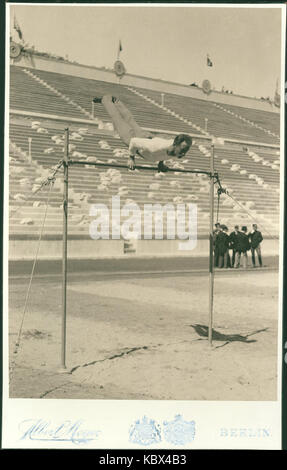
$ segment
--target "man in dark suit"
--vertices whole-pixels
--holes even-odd
[[[221,228],[220,223],[217,222],[215,225],[215,229],[213,232],[213,239],[214,257],[214,263],[215,267],[218,267],[219,255],[218,251],[218,247],[216,243],[216,240],[218,235],[221,231]]]
[[[229,235],[230,247],[232,249],[232,253],[231,266],[233,268],[235,263],[236,249],[237,251],[239,240],[239,226],[235,224],[234,231]]]
[[[221,268],[227,268],[228,266],[229,243],[229,239],[228,230],[227,226],[223,225],[221,225],[221,230],[218,234],[216,238],[215,244],[218,251],[219,258],[218,263],[218,267]]]
[[[261,232],[257,230],[257,224],[252,224],[253,230],[248,235],[251,246],[252,264],[254,268],[256,267],[255,256],[255,252],[257,253],[259,265],[262,267],[261,245],[261,243],[263,239],[262,233]]]
[[[243,254],[243,267],[246,269],[248,265],[248,259],[247,252],[250,248],[249,238],[248,237],[247,232],[247,228],[246,226],[242,226],[240,233],[239,231],[238,243],[238,247],[236,253],[235,264],[235,268],[239,268],[240,264],[241,254]]]

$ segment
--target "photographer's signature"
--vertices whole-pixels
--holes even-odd
[[[100,434],[99,430],[88,429],[84,426],[84,422],[80,420],[72,421],[74,420],[67,420],[56,424],[44,419],[28,419],[21,422],[19,426],[21,435],[20,439],[23,440],[42,441],[71,442],[75,444],[84,444],[96,440]]]

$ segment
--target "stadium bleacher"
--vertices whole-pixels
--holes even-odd
[[[94,96],[109,94],[113,94],[119,97],[129,108],[140,126],[166,130],[172,130],[176,132],[190,132],[204,134],[205,124],[205,118],[207,121],[208,132],[216,136],[230,139],[247,140],[274,144],[278,144],[278,137],[267,132],[279,134],[279,119],[278,114],[224,105],[224,108],[235,114],[228,114],[222,110],[220,105],[212,102],[165,93],[164,98],[164,106],[161,105],[161,92],[134,88],[140,95],[121,85],[97,81],[50,72],[39,70],[28,71],[36,78],[28,77],[26,68],[12,66],[11,81],[11,100],[10,107],[22,110],[25,105],[28,110],[57,114],[65,114],[66,106],[59,113],[59,101],[54,93],[52,102],[50,101],[53,93],[48,90],[45,94],[42,86],[42,96],[38,97],[38,89],[41,85],[37,78],[43,81],[82,107],[87,113],[91,113],[91,101]],[[27,91],[27,100],[21,101],[22,105],[19,108],[18,88],[21,80],[24,80]],[[165,108],[170,108],[177,114],[187,121],[192,121],[200,130],[189,126],[184,120],[180,121],[173,116],[165,112]],[[104,120],[110,120],[102,106],[95,104],[95,115]],[[156,107],[143,97],[152,99],[160,105]],[[80,115],[73,108],[68,115]],[[251,123],[240,120],[237,116],[247,118]],[[252,124],[260,125],[265,131]],[[14,69],[19,69],[16,73]],[[31,95],[33,99],[30,103]]]
[[[249,108],[245,108],[232,105],[228,104],[224,104],[224,108],[232,112],[236,115],[245,118],[261,127],[274,133],[279,137],[280,131],[280,121],[279,117],[276,113],[264,111],[264,112],[255,109]]]
[[[205,119],[207,119],[207,131],[217,137],[240,140],[245,140],[275,144],[278,144],[278,138],[267,133],[253,125],[239,119],[234,115],[228,114],[220,108],[224,107],[212,102],[208,102],[201,100],[165,93],[164,96],[164,106],[172,109],[186,119],[190,120],[195,124],[205,130]],[[140,90],[142,93],[161,104],[161,97],[160,93],[149,90]],[[266,126],[268,131],[268,115],[275,113],[259,112],[261,118],[259,122]],[[243,114],[250,120],[256,116],[249,109],[245,109]],[[279,116],[275,116],[273,125],[278,133],[278,126],[275,124]]]
[[[179,132],[193,133],[195,142],[183,161],[168,163],[172,167],[209,171],[210,149],[204,138],[205,118],[208,118],[208,132],[216,136],[234,140],[251,141],[258,145],[228,144],[215,150],[215,168],[219,173],[222,185],[228,189],[233,199],[224,194],[221,199],[220,220],[231,227],[237,223],[250,225],[253,217],[273,236],[278,236],[279,222],[279,172],[278,139],[274,134],[279,133],[279,117],[272,113],[224,105],[225,108],[261,126],[264,130],[239,119],[208,102],[165,93],[163,107],[160,93],[134,87],[130,87],[39,70],[28,71],[18,66],[11,66],[10,111],[10,235],[16,234],[31,235],[39,233],[43,211],[47,198],[47,188],[37,192],[39,186],[63,156],[63,128],[69,124],[71,136],[70,143],[70,159],[126,164],[126,150],[123,143],[110,131],[104,131],[100,124],[110,121],[102,105],[94,105],[96,121],[91,116],[91,98],[96,95],[107,94],[116,94],[126,103],[140,125],[146,128],[169,132],[171,136]],[[69,234],[84,234],[89,238],[89,206],[95,203],[103,203],[110,207],[112,195],[120,195],[122,203],[135,201],[140,207],[147,203],[158,203],[195,202],[198,206],[198,232],[202,235],[208,234],[209,216],[209,181],[207,176],[166,173],[129,171],[125,169],[111,171],[106,168],[76,166],[70,169],[69,182]],[[59,171],[50,195],[45,233],[62,234],[62,171]],[[65,120],[49,119],[46,115],[58,116]],[[90,122],[84,126],[80,120],[89,118]],[[32,160],[29,159],[29,137],[31,145]],[[74,121],[69,123],[69,118],[80,119],[78,124]],[[25,111],[23,116],[17,115],[17,111]],[[242,206],[249,212],[249,218],[243,210]],[[167,109],[172,110],[174,115],[170,114]]]

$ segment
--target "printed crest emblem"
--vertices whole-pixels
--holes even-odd
[[[135,421],[135,423],[131,426],[129,434],[129,438],[130,442],[131,442],[143,445],[148,445],[160,442],[161,440],[161,433],[160,426],[153,420],[149,420],[145,415],[140,422],[140,420]]]
[[[163,431],[166,441],[175,445],[184,445],[189,443],[193,441],[195,434],[195,421],[186,421],[182,419],[184,418],[180,415],[176,415],[174,420],[169,422],[165,421],[163,423]]]

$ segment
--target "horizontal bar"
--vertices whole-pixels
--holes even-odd
[[[80,161],[74,160],[68,160],[68,164],[71,165],[88,165],[93,166],[100,167],[119,168],[128,169],[127,165],[121,164],[113,164],[101,162]],[[196,171],[192,170],[188,170],[175,168],[169,168],[169,170],[167,171],[182,173],[207,174],[206,175],[210,176],[211,174],[210,172],[201,170]],[[158,171],[158,167],[148,166],[144,166],[140,165],[135,167],[135,169],[148,170]]]

